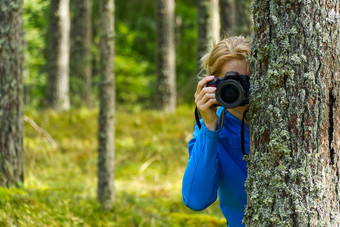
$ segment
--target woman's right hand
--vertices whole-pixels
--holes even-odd
[[[216,87],[205,87],[205,84],[211,81],[216,77],[213,76],[207,76],[200,81],[198,82],[197,87],[195,94],[195,102],[198,109],[203,119],[203,121],[205,125],[209,130],[214,131],[216,130],[218,117],[217,116],[216,111],[217,113],[217,107],[212,107],[212,105],[217,104],[218,104],[215,95]]]

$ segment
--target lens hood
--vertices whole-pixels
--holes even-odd
[[[218,104],[226,108],[233,108],[238,106],[242,104],[245,100],[245,93],[243,88],[239,82],[231,79],[232,80],[226,80],[220,83],[217,88],[216,93],[216,97]]]

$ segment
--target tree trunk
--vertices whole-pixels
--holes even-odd
[[[98,134],[98,178],[98,200],[104,209],[111,209],[114,205],[114,144],[115,132],[114,128],[115,120],[115,87],[114,64],[114,0],[101,0],[100,5],[100,73],[101,77],[99,91],[100,101],[99,125]]]
[[[157,84],[158,92],[157,94],[159,107],[163,110],[170,112],[176,110],[176,73],[175,52],[174,29],[175,4],[174,0],[157,0],[157,11],[158,15],[157,24],[157,66],[158,86]]]
[[[236,0],[219,0],[219,4],[220,22],[220,37],[224,37],[233,36],[235,35],[236,17]]]
[[[80,96],[80,100],[81,104],[90,107],[92,104],[92,70],[91,51],[92,29],[91,15],[92,13],[92,0],[71,0],[73,16],[72,19],[71,42],[72,42],[71,49],[71,57],[72,61],[70,61],[71,76],[74,76],[75,87],[71,86],[75,95]]]
[[[235,6],[235,18],[236,16],[235,25],[235,35],[241,35],[247,37],[251,36],[251,32],[253,24],[251,14],[251,4],[254,0],[237,0]]]
[[[340,20],[340,4],[339,0],[319,1],[282,1],[256,0],[253,7],[255,28],[251,58],[252,63],[250,124],[251,138],[251,154],[246,158],[248,162],[248,177],[246,183],[246,189],[248,197],[244,221],[247,226],[340,226],[340,210],[339,206],[340,196],[340,126]]]
[[[214,41],[219,41],[220,37],[220,27],[219,4],[219,0],[198,0],[197,5],[198,3],[198,38],[197,61],[197,69],[200,70],[200,60],[203,56],[205,54],[210,50],[210,44]]]
[[[24,156],[23,137],[23,81],[22,77],[23,65],[23,41],[22,18],[23,0],[2,0],[0,3],[1,14],[0,12],[0,97],[0,186],[10,187],[22,184],[24,179],[24,165],[23,160]]]
[[[69,52],[70,46],[69,41],[70,25],[69,4],[69,0],[51,0],[50,5],[48,39],[48,51],[47,55],[48,61],[48,75],[46,96],[49,107],[58,110],[68,110],[70,106],[69,95]]]

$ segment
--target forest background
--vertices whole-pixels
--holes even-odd
[[[176,46],[176,76],[178,108],[175,112],[165,114],[155,109],[156,85],[156,12],[155,1],[151,0],[140,1],[136,0],[122,1],[115,1],[115,62],[116,94],[116,146],[115,171],[116,205],[112,210],[103,211],[96,200],[97,170],[97,137],[99,65],[98,45],[99,1],[93,1],[92,10],[92,91],[95,100],[92,108],[84,107],[79,93],[80,79],[70,75],[71,110],[59,112],[48,109],[45,97],[47,76],[46,61],[49,0],[25,0],[23,14],[25,45],[24,75],[25,129],[24,143],[25,149],[25,181],[21,189],[12,189],[0,188],[0,226],[217,226],[226,224],[217,202],[205,211],[197,213],[185,207],[181,197],[181,182],[188,157],[187,144],[191,137],[194,123],[192,98],[196,84],[197,66],[196,58],[197,44],[197,2],[193,0],[176,1],[175,40]],[[250,36],[249,25],[244,23],[244,13],[250,13],[250,1],[240,1],[235,9],[238,20],[235,30],[227,34]]]
[[[117,103],[117,107],[123,106],[125,110],[134,110],[154,107],[154,98],[156,94],[156,66],[155,62],[156,52],[156,22],[156,5],[154,0],[148,0],[142,1],[132,0],[130,1],[115,1],[115,68]],[[25,55],[25,104],[31,107],[38,108],[44,107],[47,74],[46,63],[46,40],[48,29],[48,9],[50,1],[46,0],[25,0],[24,5],[24,28],[26,44]],[[192,0],[176,1],[175,16],[176,70],[177,97],[180,104],[192,103],[192,98],[197,80],[196,76],[198,72],[196,59],[197,43],[197,0]],[[99,1],[93,1],[92,8],[92,61],[93,93],[98,96],[99,66],[99,55],[98,51],[99,39],[98,29],[99,25]],[[229,31],[224,36],[241,35],[250,38],[249,19],[251,15],[250,6],[251,0],[242,0],[235,6],[236,20],[233,31]],[[73,107],[79,107],[81,103],[81,98],[78,91],[80,82],[70,74],[71,103]]]

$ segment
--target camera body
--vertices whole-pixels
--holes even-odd
[[[243,106],[249,103],[249,91],[250,85],[249,80],[249,76],[235,72],[231,71],[232,72],[227,72],[225,76],[220,78],[218,77],[211,81],[206,84],[207,87],[216,87],[216,97],[218,104],[213,106],[222,106],[226,108],[233,108],[239,106]]]

